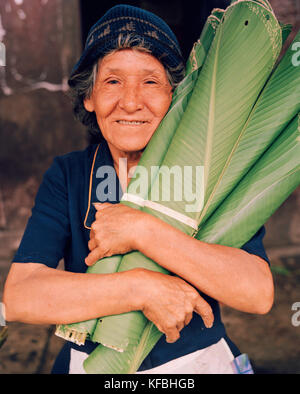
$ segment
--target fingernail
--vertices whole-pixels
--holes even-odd
[[[214,321],[215,320],[211,318],[207,318],[203,320],[206,327],[207,328],[211,328],[213,325]]]

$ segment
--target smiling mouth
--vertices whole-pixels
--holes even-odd
[[[123,125],[142,125],[148,122],[144,121],[132,121],[122,120],[118,120],[117,123]]]

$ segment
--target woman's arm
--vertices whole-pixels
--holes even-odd
[[[144,226],[143,237],[137,239],[137,247],[142,253],[170,271],[175,273],[196,287],[204,293],[221,302],[233,308],[246,312],[262,314],[267,313],[273,305],[274,292],[272,275],[268,263],[259,257],[240,249],[214,244],[209,244],[195,239],[164,223],[155,218],[149,218],[149,226]],[[168,247],[160,247],[164,244]],[[159,227],[159,231],[154,231]]]
[[[111,274],[103,275],[67,272],[48,267],[44,264],[32,263],[13,263],[5,284],[3,299],[6,308],[6,319],[35,324],[50,324],[69,323],[86,320],[108,314],[121,313],[125,311],[133,310],[138,306],[134,294],[133,275]]]
[[[133,249],[139,250],[143,254],[190,283],[204,293],[229,306],[242,311],[261,314],[269,312],[273,302],[274,293],[272,276],[268,264],[263,259],[239,249],[220,245],[204,243],[189,236],[153,216],[125,206],[121,204],[113,205],[105,203],[97,205],[96,220],[92,226],[91,240],[89,246],[91,252],[85,261],[89,266],[102,257],[119,253],[119,248],[122,252],[127,252]]]
[[[207,327],[211,326],[213,322],[213,314],[210,306],[197,292],[194,288],[181,279],[158,273],[141,269],[137,269],[122,273],[104,274],[71,273],[50,268],[42,264],[32,263],[13,263],[5,284],[3,299],[6,309],[6,320],[11,321],[19,321],[32,324],[67,324],[113,314],[118,314],[135,310],[142,310],[147,317],[165,334],[169,343],[178,340],[180,330],[191,321],[193,310],[201,315]]]

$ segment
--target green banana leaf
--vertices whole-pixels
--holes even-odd
[[[283,132],[275,143],[269,148],[243,180],[224,202],[206,225],[204,230],[198,232],[195,238],[203,241],[216,243],[234,247],[241,247],[257,231],[288,196],[300,183],[300,129],[299,116],[297,116]],[[99,345],[84,362],[84,367],[87,373],[118,373],[127,374],[136,372],[144,359],[149,353],[162,335],[152,323],[148,322],[145,327],[138,343],[130,343],[124,352],[120,353],[106,347]]]
[[[188,75],[195,71],[200,69],[209,50],[212,42],[215,35],[216,30],[220,23],[225,10],[219,9],[213,9],[211,14],[208,18],[204,26],[200,37],[194,44],[186,64],[186,74]]]
[[[257,3],[268,9],[269,11],[273,12],[273,9],[269,1],[265,0],[254,0],[253,2]],[[243,0],[231,0],[231,4],[232,4],[236,3],[240,1],[245,1]]]
[[[138,343],[129,343],[125,351],[119,352],[105,346],[99,345],[97,347],[83,363],[85,371],[90,374],[105,374],[109,373],[116,374],[131,374],[136,372],[144,359],[149,353],[162,335],[162,333],[158,331],[155,325],[150,322],[148,322]],[[106,363],[101,363],[102,358]]]
[[[300,183],[300,115],[298,113],[278,138],[255,164],[234,190],[228,196],[221,205],[198,233],[196,238],[209,243],[218,243],[223,245],[239,247],[243,245],[247,240],[253,236],[258,229],[257,223],[262,224],[270,217],[296,188]]]
[[[281,48],[281,28],[272,13],[266,11],[260,6],[255,3],[247,2],[239,2],[228,8],[225,12],[202,70],[197,81],[187,107],[166,154],[161,167],[171,168],[176,165],[182,168],[186,166],[194,167],[199,164],[204,166],[204,203],[208,201],[214,185],[222,173],[226,161],[235,144],[256,100],[271,72]],[[130,319],[134,320],[136,316],[131,313],[121,315],[104,317],[98,323],[93,335],[93,341],[119,348],[126,342],[126,331],[120,337],[120,331],[117,327]],[[118,272],[125,271],[142,265],[147,269],[150,260],[138,253],[123,256]],[[187,201],[183,199],[158,202],[162,205],[174,211],[184,213],[191,218],[199,220],[200,212],[199,205],[194,212],[186,212]],[[193,229],[188,225],[146,206],[143,210],[169,223],[189,235],[193,235]],[[151,188],[150,199],[153,191],[163,190],[162,179],[158,174]],[[160,266],[151,264],[148,269],[161,270]],[[195,190],[197,185],[195,184],[196,176],[189,180]],[[260,45],[256,46],[257,36],[260,36]]]
[[[212,11],[212,15],[208,18],[198,41],[202,44],[193,49],[189,57],[188,63],[193,63],[193,69],[190,69],[183,81],[178,85],[173,94],[172,102],[169,110],[152,138],[147,146],[138,166],[149,169],[159,167],[161,163],[189,100],[201,68],[204,62],[214,37],[217,25],[224,10],[218,9]],[[83,322],[76,322],[72,324],[61,324],[56,327],[55,335],[80,345],[84,344],[86,339],[92,340],[94,331],[96,327],[97,319],[91,319]],[[87,273],[92,273],[103,274],[116,272],[120,264],[122,257],[118,255],[103,259],[87,269]],[[146,198],[154,178],[158,170],[155,172],[148,170],[149,177],[145,183],[149,186],[142,197]],[[132,194],[132,181],[127,191]],[[124,201],[123,204],[132,205],[130,202]],[[133,178],[137,177],[135,172]]]
[[[289,48],[275,69],[257,100],[248,118],[240,132],[232,149],[228,155],[227,159],[210,195],[201,213],[199,222],[202,227],[206,220],[246,173],[267,148],[268,148],[290,121],[300,110],[300,67],[293,67],[292,58],[294,52],[292,49],[294,43],[300,41],[300,30]]]

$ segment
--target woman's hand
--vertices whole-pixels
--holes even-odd
[[[140,297],[141,303],[141,308],[146,317],[156,325],[158,329],[166,335],[166,341],[171,343],[177,341],[180,336],[180,332],[184,326],[188,325],[192,318],[193,312],[197,313],[201,316],[206,327],[208,328],[212,327],[214,319],[213,313],[210,306],[199,294],[192,286],[179,277],[172,276],[143,269],[137,269],[137,297]],[[142,280],[138,280],[139,276]]]
[[[107,257],[118,254],[125,254],[133,250],[137,249],[136,244],[137,238],[142,236],[142,229],[147,223],[147,219],[150,215],[144,213],[136,209],[127,206],[123,204],[95,203],[94,205],[97,210],[94,221],[91,227],[90,240],[88,244],[90,252],[86,258],[85,263],[90,266],[103,257]]]
[[[137,305],[138,309],[142,310],[146,317],[156,325],[158,329],[166,335],[167,342],[175,342],[180,336],[180,330],[190,322],[194,311],[200,314],[206,326],[211,327],[214,319],[211,307],[192,286],[180,278],[139,268],[130,271],[134,278]],[[124,254],[137,249],[147,229],[152,229],[153,224],[151,220],[152,216],[122,204],[114,204],[104,203],[95,205],[97,210],[96,219],[92,224],[91,237],[88,246],[91,251],[85,260],[87,265],[91,265],[102,258],[117,254]]]

